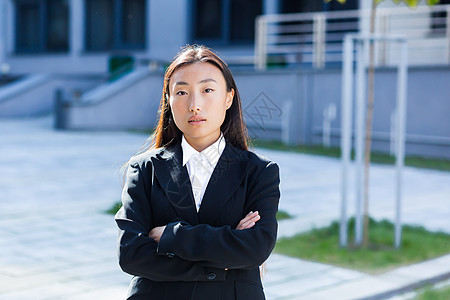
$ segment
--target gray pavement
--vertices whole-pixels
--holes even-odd
[[[52,118],[48,116],[36,119],[0,120],[0,299],[124,299],[130,277],[118,268],[116,256],[116,228],[113,218],[103,212],[120,199],[122,180],[120,167],[147,140],[144,134],[125,132],[68,132],[52,130]],[[400,289],[413,286],[431,279],[444,279],[450,275],[450,255],[414,265],[404,267],[379,275],[371,275],[348,269],[272,254],[267,263],[264,285],[268,299],[357,299],[383,295],[387,298],[399,293]],[[278,162],[281,172],[281,196],[280,209],[288,211],[295,218],[280,222],[279,236],[290,236],[298,232],[325,225],[339,217],[340,162],[334,159],[258,149],[256,151]],[[404,169],[404,202],[403,219],[406,223],[422,225],[429,229],[450,232],[450,173],[409,168]],[[376,218],[394,219],[394,169],[390,166],[373,165],[371,169],[371,214]],[[350,204],[349,214],[354,212]]]

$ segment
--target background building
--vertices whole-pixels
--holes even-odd
[[[180,46],[189,43],[202,43],[215,48],[227,57],[244,56],[253,56],[253,50],[256,16],[266,14],[357,9],[359,5],[356,0],[350,0],[343,6],[335,2],[327,4],[321,1],[271,0],[180,0],[160,1],[138,0],[1,0],[0,51],[0,62],[8,62],[12,73],[48,72],[67,73],[93,73],[106,72],[108,59],[112,55],[132,55],[138,60],[168,60],[179,50]]]
[[[140,129],[153,127],[160,97],[164,67],[184,44],[199,43],[212,47],[231,65],[241,92],[248,126],[253,137],[281,140],[296,144],[319,144],[324,140],[324,120],[332,125],[327,138],[332,145],[339,145],[340,129],[340,114],[342,39],[346,33],[366,33],[368,28],[365,12],[370,6],[371,0],[348,0],[344,6],[337,2],[285,0],[177,0],[160,1],[138,0],[0,0],[0,73],[0,117],[32,116],[53,111],[56,103],[55,125],[60,128],[85,129]],[[377,32],[381,34],[405,34],[410,40],[410,60],[408,97],[407,154],[450,157],[450,85],[450,7],[444,5],[431,9],[424,7],[412,11],[389,1],[380,4]],[[374,125],[374,149],[388,152],[393,142],[392,130],[396,83],[394,68],[398,51],[390,45],[377,43],[377,62],[376,103]],[[264,16],[258,24],[256,16]],[[442,5],[450,0],[441,0]]]

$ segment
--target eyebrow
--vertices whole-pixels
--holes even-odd
[[[206,78],[208,79],[204,79],[200,81],[198,82],[200,83],[215,82],[217,83],[217,81],[211,78]],[[173,85],[190,85],[186,82],[182,81],[178,81]]]
[[[216,80],[212,79],[213,78],[208,78],[203,80],[202,79],[199,83],[214,82],[216,82],[217,84]]]

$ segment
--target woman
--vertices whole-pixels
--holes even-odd
[[[123,206],[115,216],[119,229],[119,264],[124,271],[134,276],[130,285],[128,299],[246,299],[265,299],[260,277],[259,266],[268,258],[276,242],[277,224],[276,219],[279,197],[279,171],[277,165],[248,151],[246,131],[242,116],[241,103],[237,88],[228,66],[212,51],[202,46],[186,46],[174,59],[165,74],[159,121],[153,139],[153,146],[148,150],[132,158],[128,165],[122,197]]]

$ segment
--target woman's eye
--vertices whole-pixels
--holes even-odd
[[[206,93],[210,93],[214,90],[212,89],[208,88],[203,91]]]
[[[179,91],[175,94],[181,96],[183,95],[185,95],[188,94],[184,91]]]

